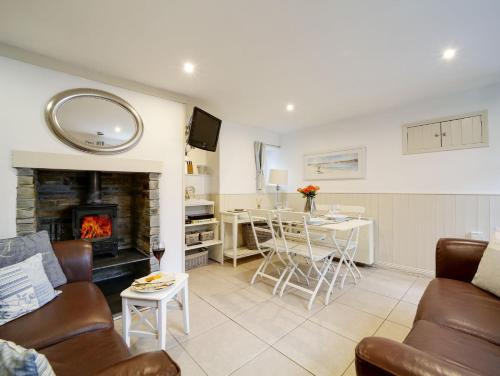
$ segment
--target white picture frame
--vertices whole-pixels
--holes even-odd
[[[366,178],[366,146],[359,147],[304,155],[304,180],[332,180],[355,179],[362,179]]]

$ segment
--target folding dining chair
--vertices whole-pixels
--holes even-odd
[[[273,289],[273,295],[275,294],[282,278],[282,275],[285,270],[287,265],[280,254],[280,248],[278,244],[276,226],[273,222],[275,219],[275,214],[273,210],[253,209],[248,211],[252,232],[258,249],[263,258],[261,263],[252,277],[251,284],[254,284],[257,277],[263,277],[275,281],[275,285]],[[276,274],[271,274],[267,271],[270,266],[276,271]],[[273,259],[276,254],[277,261],[282,265],[276,266]]]
[[[356,265],[354,261],[356,254],[358,250],[359,240],[359,235],[360,227],[356,227],[347,239],[337,239],[338,244],[342,247],[345,253],[346,261],[348,270],[344,274],[342,278],[341,284],[341,288],[344,288],[345,281],[349,271],[353,277],[356,284],[358,279],[354,273],[355,271],[359,278],[362,278],[361,272]],[[337,211],[341,214],[347,215],[356,219],[360,219],[365,212],[365,208],[360,206],[337,205],[336,207]]]
[[[288,287],[294,288],[307,293],[311,295],[308,304],[309,311],[323,282],[328,283],[325,276],[330,267],[335,250],[331,247],[324,245],[317,245],[312,243],[311,236],[308,225],[311,219],[309,213],[285,212],[277,212],[276,214],[284,247],[288,261],[286,275],[280,291],[280,296],[283,296],[284,291]],[[316,272],[318,276],[317,282],[313,289],[299,285],[291,281],[292,276],[299,272],[304,275],[299,267],[300,259],[306,260]]]

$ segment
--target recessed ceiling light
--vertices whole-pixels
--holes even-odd
[[[456,54],[456,50],[452,48],[447,48],[449,49],[444,50],[442,57],[442,58],[446,60],[450,60],[454,58]]]
[[[114,132],[118,132],[117,133],[121,131],[121,128],[117,126],[116,126],[114,130],[116,131]]]
[[[294,111],[294,105],[292,104],[287,104],[286,106],[286,110],[290,112],[293,111]]]
[[[185,62],[183,68],[184,72],[189,73],[187,74],[192,74],[194,72],[195,66],[190,62]]]

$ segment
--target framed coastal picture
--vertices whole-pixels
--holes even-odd
[[[366,147],[358,147],[356,148],[304,155],[304,180],[328,180],[351,179],[362,179],[366,177]]]

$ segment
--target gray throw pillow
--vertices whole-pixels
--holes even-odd
[[[20,262],[39,253],[42,254],[42,260],[45,271],[49,280],[54,288],[67,283],[67,279],[59,263],[51,245],[47,231],[42,231],[33,234],[12,238],[0,240],[0,268],[12,265]]]

